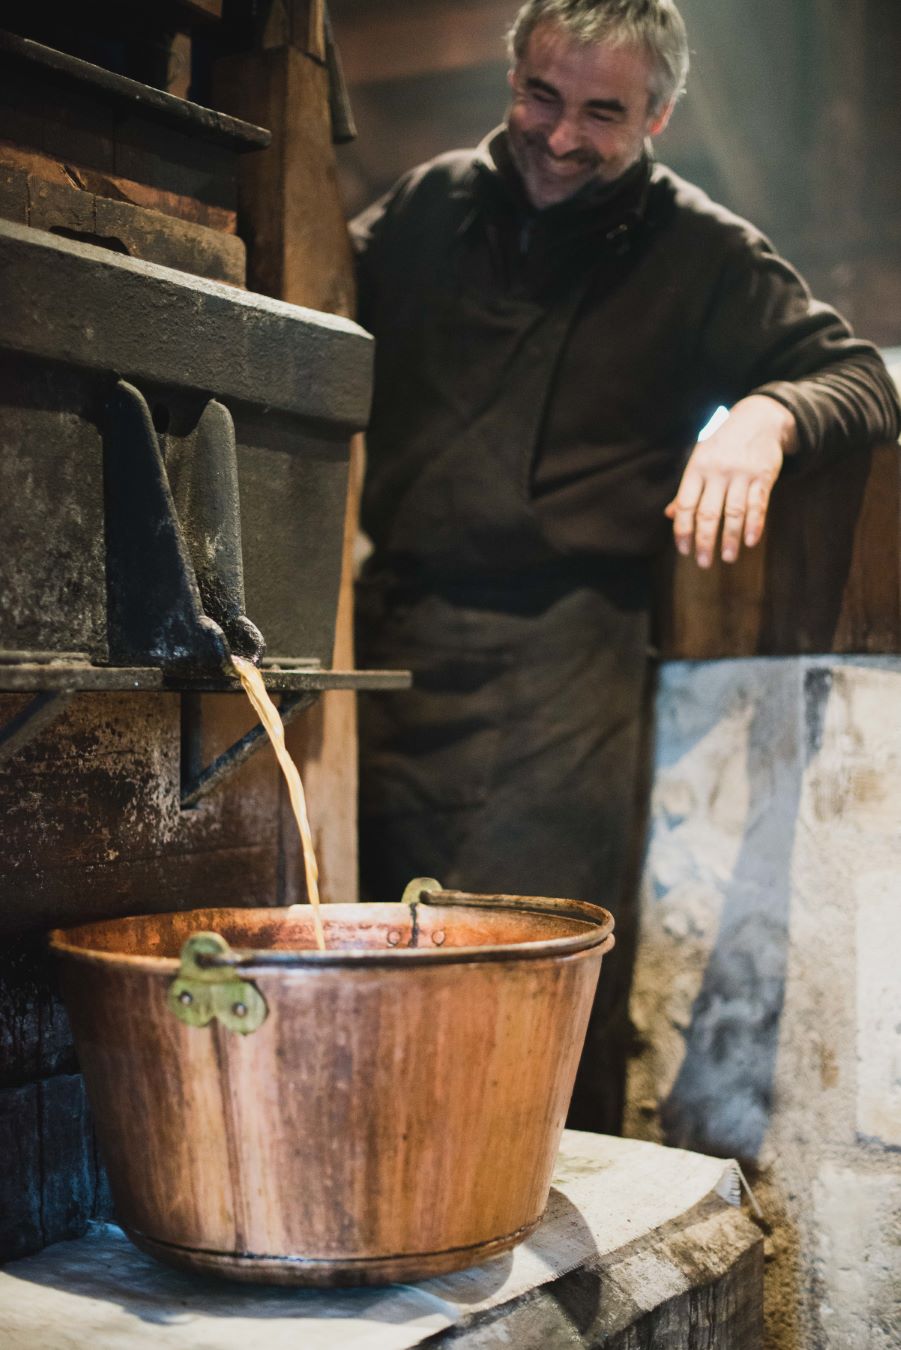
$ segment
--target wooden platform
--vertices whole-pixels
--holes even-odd
[[[96,1225],[84,1239],[55,1245],[36,1256],[11,1263],[0,1273],[0,1342],[6,1350],[152,1350],[298,1350],[405,1350],[409,1347],[452,1345],[470,1350],[557,1350],[598,1346],[628,1350],[757,1350],[762,1344],[762,1237],[738,1207],[738,1175],[732,1163],[641,1142],[567,1131],[545,1220],[533,1236],[515,1251],[469,1271],[415,1285],[331,1292],[240,1287],[171,1271],[135,1250],[114,1225]]]

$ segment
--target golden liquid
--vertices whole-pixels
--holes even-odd
[[[317,947],[323,951],[326,947],[319,906],[318,871],[302,782],[298,770],[286,748],[284,729],[278,710],[267,693],[261,673],[248,659],[233,655],[231,659],[244,689],[269,737],[287,783],[291,803],[301,840],[308,897],[311,905]]]

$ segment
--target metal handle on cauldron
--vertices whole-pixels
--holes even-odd
[[[201,944],[190,938],[182,952],[183,964],[187,956],[192,972],[209,981],[222,977],[215,972],[304,967],[397,965],[412,959],[421,964],[443,964],[453,961],[480,962],[506,957],[535,959],[547,954],[545,943],[502,943],[482,948],[443,946],[439,949],[421,948],[414,944],[407,948],[393,946],[387,950],[274,950],[260,951],[231,949],[219,935],[203,934]],[[502,909],[573,919],[602,932],[598,935],[577,934],[556,940],[558,951],[561,940],[568,955],[595,947],[602,956],[615,946],[612,916],[602,907],[588,902],[553,898],[479,894],[445,890],[434,878],[417,878],[406,887],[401,901],[411,907],[415,934],[417,904],[480,909]],[[172,991],[170,1006],[175,1012],[182,985]]]
[[[418,878],[408,884],[402,896],[402,903],[485,909],[505,909],[526,913],[547,914],[588,922],[604,928],[611,919],[609,912],[601,906],[589,902],[545,897],[528,897],[503,894],[478,894],[444,889],[435,878]],[[610,948],[615,944],[611,933]]]

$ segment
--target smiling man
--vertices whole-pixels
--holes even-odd
[[[650,53],[641,45],[584,45],[574,42],[565,27],[547,21],[532,32],[527,42],[518,41],[520,52],[508,77],[514,96],[507,123],[510,150],[531,203],[539,209],[559,203],[593,182],[613,183],[643,155],[647,138],[659,134],[668,122],[674,101],[654,94],[654,69]]]
[[[709,567],[717,547],[728,562],[762,537],[771,487],[787,462],[793,471],[899,434],[899,411],[890,380],[875,350],[820,303],[759,232],[653,161],[652,141],[665,128],[684,85],[689,60],[684,24],[672,0],[527,0],[511,31],[511,102],[506,123],[475,150],[448,154],[411,172],[352,227],[359,256],[360,319],[376,335],[376,381],[362,519],[375,547],[359,589],[360,655],[367,664],[412,667],[417,683],[411,695],[362,702],[361,847],[364,889],[371,899],[396,899],[411,876],[435,875],[448,887],[596,899],[617,916],[618,949],[605,965],[571,1123],[615,1131],[621,1110],[634,921],[629,872],[640,760],[648,635],[649,563],[671,526],[678,548]],[[713,435],[696,445],[699,430],[720,403],[730,415]]]

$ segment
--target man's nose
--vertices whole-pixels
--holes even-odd
[[[566,114],[562,114],[558,119],[553,129],[546,138],[548,147],[555,156],[562,157],[571,152],[581,148],[581,139],[577,121]]]

